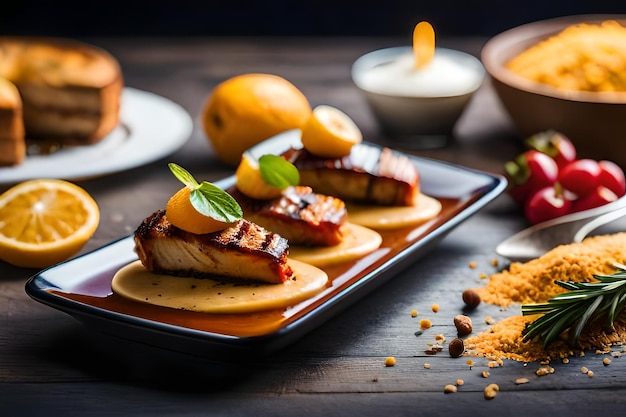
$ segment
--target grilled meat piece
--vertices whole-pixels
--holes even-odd
[[[315,192],[338,197],[345,200],[371,204],[405,206],[412,206],[420,191],[419,184],[419,175],[415,165],[408,156],[384,147],[362,143],[354,146],[350,154],[344,157],[336,159],[321,158],[311,154],[303,148],[290,150],[282,155],[297,167],[300,173],[300,184],[310,186]]]
[[[246,220],[240,220],[223,231],[198,235],[181,230],[169,223],[163,210],[159,210],[144,220],[134,233],[135,249],[143,265],[151,272],[180,276],[204,277],[218,275],[238,279],[255,280],[273,283],[281,283],[290,279],[294,272],[287,263],[288,243],[286,239],[275,233],[269,232],[260,226]]]
[[[347,221],[347,210],[343,201],[335,197],[314,193],[310,187],[297,186],[288,188],[281,197],[270,200],[262,200],[249,198],[234,188],[228,191],[239,203],[243,210],[245,218],[284,237],[293,245],[322,246],[333,246],[338,244],[343,240],[342,227]]]

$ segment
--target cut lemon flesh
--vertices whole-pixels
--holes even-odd
[[[17,266],[33,268],[43,268],[65,260],[80,251],[98,227],[100,215],[97,203],[84,189],[72,183],[63,180],[47,179],[27,180],[12,187],[0,195],[0,259]]]
[[[267,200],[277,198],[281,196],[282,192],[280,188],[272,186],[266,183],[261,174],[258,162],[254,161],[247,157],[243,156],[235,174],[236,178],[236,186],[239,191],[251,198],[256,199]]]
[[[166,216],[170,223],[182,230],[196,234],[205,234],[223,230],[228,226],[228,224],[205,215],[197,211],[191,202],[190,196],[192,188],[185,186],[175,193],[168,201],[166,205]]]
[[[362,142],[362,134],[360,130],[353,120],[346,114],[340,110],[331,106],[325,105],[319,105],[313,109],[312,114],[301,129],[301,137],[302,145],[310,152],[315,155],[326,158],[339,158],[349,154],[354,145]]]

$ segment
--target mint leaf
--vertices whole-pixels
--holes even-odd
[[[177,179],[187,186],[192,187],[190,188],[195,188],[200,187],[198,183],[192,175],[186,170],[178,165],[174,163],[169,163],[168,166]]]
[[[267,154],[260,157],[258,162],[260,173],[265,182],[269,185],[282,189],[299,184],[300,178],[298,170],[294,165],[282,157],[270,154]]]
[[[213,184],[205,181],[201,183],[199,187],[190,193],[190,199],[193,206],[197,211],[205,215],[226,223],[231,223],[240,219],[243,215],[242,209],[237,202],[232,196]]]
[[[237,201],[228,193],[210,182],[203,181],[200,185],[196,180],[188,171],[178,165],[170,162],[168,165],[173,174],[186,186],[191,188],[190,197],[190,201],[192,205],[199,213],[225,223],[233,223],[243,217],[243,212]]]

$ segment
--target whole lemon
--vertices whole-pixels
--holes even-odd
[[[305,95],[295,86],[284,78],[273,74],[251,73],[232,77],[217,85],[208,98],[202,111],[201,119],[204,131],[210,142],[218,158],[230,165],[235,166],[239,164],[243,152],[250,147],[281,132],[291,129],[300,128],[311,115],[312,109]]]

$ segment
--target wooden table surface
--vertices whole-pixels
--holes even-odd
[[[491,274],[499,267],[493,267],[496,243],[527,226],[507,195],[502,195],[443,239],[434,249],[378,289],[284,349],[263,358],[238,363],[195,357],[116,338],[87,327],[68,315],[34,301],[23,291],[27,279],[37,271],[16,268],[0,262],[0,416],[96,415],[137,416],[151,415],[308,416],[360,415],[364,416],[437,415],[588,415],[593,412],[621,414],[626,403],[626,359],[617,358],[608,366],[602,366],[602,356],[590,352],[585,357],[573,358],[569,364],[553,363],[554,374],[538,377],[534,373],[540,364],[508,361],[500,368],[488,369],[487,361],[477,357],[471,370],[463,359],[452,359],[446,354],[428,355],[424,352],[436,331],[450,339],[455,335],[451,317],[459,313],[460,295],[465,288],[481,284],[480,273]],[[261,72],[278,74],[290,80],[305,93],[313,105],[330,104],[345,110],[361,127],[367,141],[382,141],[368,107],[350,80],[350,65],[358,56],[373,49],[400,44],[403,40],[356,38],[284,39],[212,38],[182,39],[91,39],[113,53],[122,63],[126,85],[158,94],[181,104],[195,120],[191,139],[176,153],[149,165],[79,183],[95,197],[101,208],[101,225],[82,253],[132,233],[142,219],[163,205],[178,185],[165,166],[171,160],[184,166],[199,178],[213,181],[234,173],[232,168],[218,162],[202,132],[198,116],[208,94],[217,83],[238,73]],[[486,81],[457,126],[455,137],[448,147],[414,153],[493,173],[501,173],[503,163],[521,151],[519,137]],[[471,314],[477,332],[486,329],[482,319],[488,315],[498,318],[512,313],[483,304]],[[441,45],[479,54],[483,39],[443,39]],[[434,321],[432,336],[415,336],[419,321],[409,315],[413,308]],[[483,399],[483,388],[493,381],[502,389],[493,401]],[[459,379],[466,381],[456,394],[444,394],[442,387]],[[582,365],[596,372],[593,379],[579,372]],[[387,355],[398,359],[394,367],[384,366]],[[516,386],[515,379],[528,376],[530,383]],[[433,302],[442,307],[436,315],[429,310]],[[480,377],[483,370],[490,370],[489,378]]]

